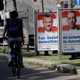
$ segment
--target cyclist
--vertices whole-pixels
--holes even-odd
[[[9,61],[8,66],[12,66],[12,58],[14,43],[14,41],[18,42],[17,46],[18,44],[18,48],[19,56],[18,55],[19,59],[20,67],[23,68],[24,67],[23,62],[22,53],[21,52],[22,46],[22,42],[24,45],[24,41],[23,28],[23,24],[22,19],[18,18],[18,13],[16,11],[12,11],[11,13],[10,11],[10,19],[6,19],[4,22],[4,29],[3,36],[3,40],[4,42],[7,36],[8,47],[9,51],[8,49],[9,52],[8,53]],[[21,28],[19,29],[18,29],[17,33],[15,29],[14,30],[15,27]],[[15,26],[14,27],[14,25],[15,25]],[[17,25],[18,26],[16,26],[16,25]],[[12,33],[12,31],[13,31],[13,32]],[[13,28],[12,28],[12,27],[13,27]]]

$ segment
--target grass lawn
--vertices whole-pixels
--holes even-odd
[[[54,62],[59,62],[67,64],[75,65],[76,66],[80,66],[80,58],[71,60],[69,58],[72,56],[68,55],[63,55],[61,59],[58,58],[57,53],[56,55],[50,56],[38,56],[34,57],[34,58],[46,60]]]
[[[29,57],[39,59],[46,60],[54,62],[59,62],[67,64],[75,65],[76,66],[80,66],[80,57],[77,58],[79,59],[75,59],[71,60],[68,58],[71,58],[71,55],[62,55],[61,59],[59,59],[58,54],[55,54],[51,56],[50,54],[50,56],[46,56],[42,55],[36,56],[36,53],[35,52],[31,52],[23,51],[23,55],[26,55],[24,56]]]
[[[39,59],[46,60],[54,62],[59,62],[63,63],[67,64],[65,63],[74,65],[79,66],[80,66],[80,57],[77,59],[70,60],[69,58],[72,56],[69,55],[62,55],[62,58],[60,59],[58,58],[58,54],[55,54],[51,56],[50,54],[50,56],[46,56],[42,55],[36,56],[36,54],[33,50],[33,53],[32,51],[26,52],[28,51],[23,49],[22,52],[23,56],[28,57],[35,58]],[[3,51],[1,47],[0,48],[0,53],[2,53],[2,51]],[[8,51],[6,47],[5,53],[8,53]]]

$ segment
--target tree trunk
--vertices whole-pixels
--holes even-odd
[[[17,11],[17,9],[16,0],[13,0],[13,3],[15,11]]]

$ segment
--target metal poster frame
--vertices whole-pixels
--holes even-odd
[[[38,13],[36,14],[36,26],[35,26],[35,32],[36,32],[35,36],[36,36],[36,39],[35,42],[37,43],[35,44],[37,48],[37,51],[53,51],[53,50],[58,50],[59,47],[58,47],[58,20],[57,20],[57,12],[45,12],[45,13]],[[43,29],[41,29],[42,27],[39,27],[39,26],[42,26],[44,24],[42,22],[43,21],[43,18],[45,14],[56,15],[56,20],[53,19],[53,25],[56,24],[57,29],[55,28],[55,30],[53,31],[53,33],[49,33],[50,34],[42,32]],[[49,42],[49,38],[53,38],[51,39],[53,41],[53,43],[48,43]],[[48,37],[50,37],[48,38]],[[39,19],[39,20],[38,19]],[[56,21],[56,22],[55,22]],[[57,30],[57,31],[56,30]],[[55,31],[56,31],[56,32]],[[54,34],[53,33],[54,33]],[[46,47],[47,46],[47,47]]]
[[[64,8],[59,8],[59,12],[58,10],[59,15],[60,19],[59,17],[60,28],[59,33],[60,34],[59,37],[60,35],[59,40],[62,41],[58,44],[61,44],[58,46],[60,46],[59,50],[60,48],[60,53],[67,54],[80,53],[80,48],[79,50],[80,46],[80,35],[79,37],[80,33],[79,29],[75,30],[68,29],[70,28],[68,22],[65,20],[67,20],[67,16],[70,11],[74,11],[75,12],[77,21],[76,22],[77,27],[80,28],[80,9],[78,8],[73,9],[71,8],[66,9]]]

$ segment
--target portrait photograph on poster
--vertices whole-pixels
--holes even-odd
[[[57,12],[53,12],[49,13],[45,12],[47,13],[38,13],[37,16],[37,47],[38,51],[43,51],[54,50],[58,50],[58,25],[57,21],[58,23],[57,18]]]
[[[61,36],[62,37],[61,42],[62,48],[62,52],[65,53],[71,53],[80,52],[80,9],[60,9],[60,17],[61,15],[60,22]]]

